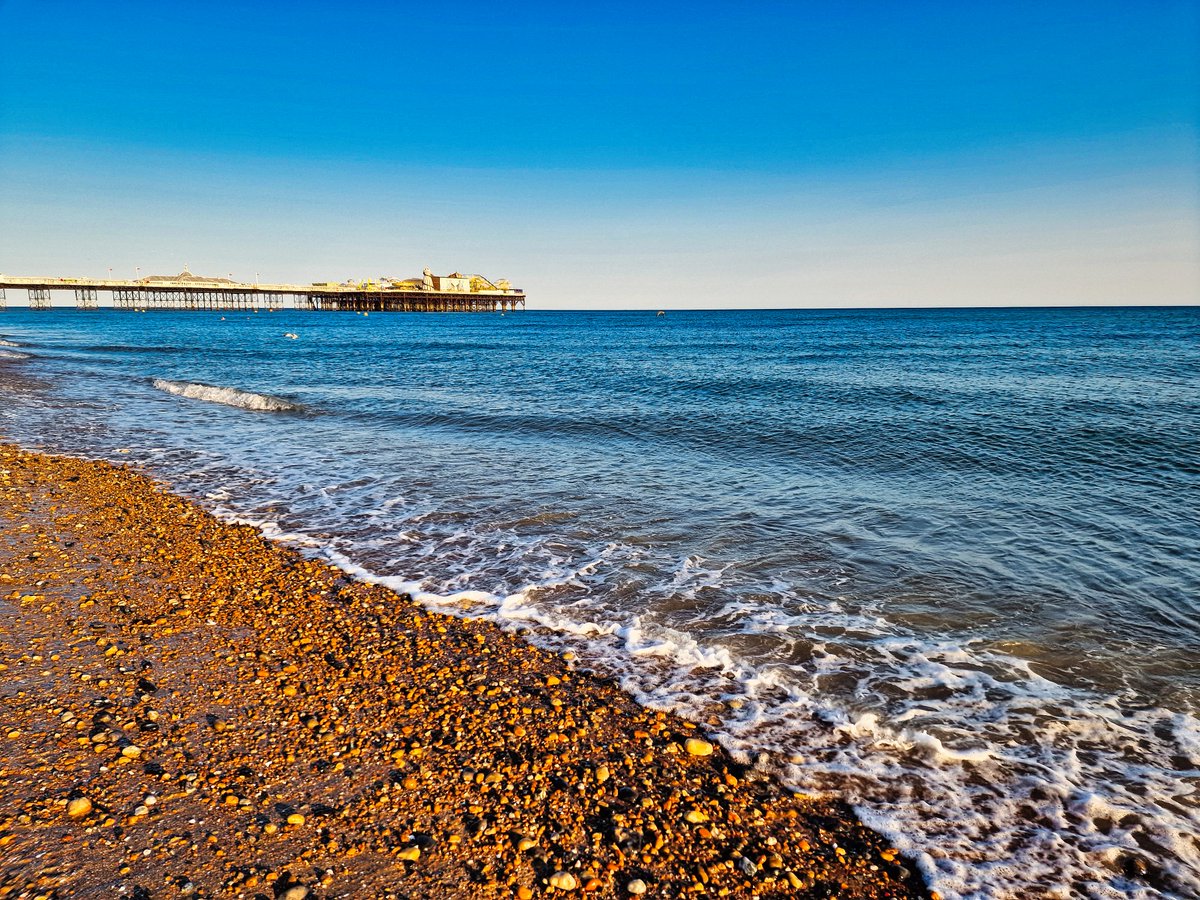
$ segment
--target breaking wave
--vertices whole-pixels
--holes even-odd
[[[155,379],[152,385],[157,389],[174,395],[256,411],[297,411],[301,409],[299,405],[279,397],[251,392],[229,387],[213,386],[207,384]]]
[[[0,359],[5,360],[25,360],[31,357],[27,354],[4,349],[0,349]],[[17,345],[4,342],[0,342],[6,346],[17,346]]]

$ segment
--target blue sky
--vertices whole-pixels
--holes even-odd
[[[1200,14],[1197,3],[614,3],[587,10],[564,5],[299,3],[278,12],[264,4],[63,3],[0,0],[0,272],[90,274],[178,271],[302,281],[460,269],[513,279],[542,307],[953,305],[1200,302]]]

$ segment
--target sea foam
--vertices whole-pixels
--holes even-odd
[[[216,386],[199,383],[154,379],[153,386],[158,389],[178,396],[250,410],[263,411],[298,411],[300,406],[282,398],[270,395],[251,392],[229,387]]]

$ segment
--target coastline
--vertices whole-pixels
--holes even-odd
[[[101,462],[48,456],[0,443],[0,690],[6,750],[0,770],[0,897],[106,892],[147,897],[185,894],[257,897],[524,897],[548,893],[625,897],[644,885],[647,896],[929,897],[913,871],[843,803],[788,793],[771,778],[740,765],[693,723],[643,708],[612,684],[485,622],[449,617],[267,540],[251,527],[226,524],[135,471]]]

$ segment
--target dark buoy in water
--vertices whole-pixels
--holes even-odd
[[[656,316],[661,317],[665,316],[666,312],[663,310],[659,310],[656,314]]]

